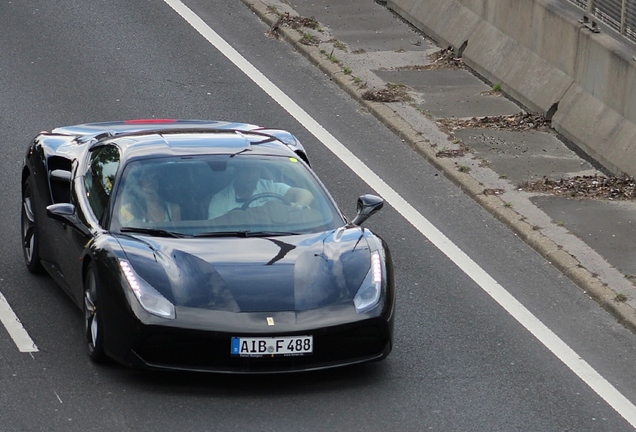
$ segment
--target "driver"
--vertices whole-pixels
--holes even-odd
[[[306,189],[291,187],[285,183],[275,182],[261,177],[260,168],[242,166],[237,168],[237,173],[231,184],[214,195],[210,202],[208,210],[208,220],[221,216],[234,209],[239,208],[245,204],[252,196],[263,193],[271,193],[283,196],[294,206],[303,207],[308,206],[313,200],[313,195]],[[253,200],[248,206],[258,206],[262,205],[273,197],[265,197]]]
[[[169,202],[162,197],[160,187],[160,179],[161,177],[160,168],[153,166],[143,168],[140,173],[136,172],[139,177],[132,178],[126,182],[122,204],[119,209],[119,220],[122,225],[136,224],[137,227],[139,222],[148,223],[156,223],[174,221],[179,221],[181,218],[181,213],[179,205]]]

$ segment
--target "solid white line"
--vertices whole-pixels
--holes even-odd
[[[17,346],[20,352],[37,352],[38,349],[33,341],[8,303],[5,297],[0,292],[0,320]]]
[[[346,164],[353,171],[389,203],[451,260],[580,378],[634,427],[636,427],[636,407],[564,342],[469,257],[351,152],[233,48],[202,20],[179,0],[163,0],[169,5],[203,36],[321,142]]]

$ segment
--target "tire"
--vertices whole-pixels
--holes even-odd
[[[86,272],[84,284],[84,302],[85,334],[87,345],[89,358],[96,363],[106,363],[109,359],[104,350],[103,343],[103,321],[101,316],[98,312],[98,286],[94,271],[90,263]]]
[[[39,248],[39,228],[37,223],[33,193],[32,180],[29,175],[23,185],[22,194],[21,227],[21,235],[23,254],[27,268],[31,273],[40,274],[44,272],[40,259]]]

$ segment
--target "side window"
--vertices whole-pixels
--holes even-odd
[[[95,149],[91,151],[88,168],[84,178],[84,183],[88,201],[97,219],[102,220],[105,211],[108,207],[111,194],[116,173],[119,166],[120,158],[119,152],[117,148],[113,146],[103,146]]]

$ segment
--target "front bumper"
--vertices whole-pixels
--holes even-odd
[[[200,371],[230,373],[274,373],[323,369],[384,359],[392,349],[393,329],[393,307],[385,305],[363,314],[356,313],[352,305],[334,305],[324,308],[302,312],[250,312],[238,313],[177,307],[177,319],[168,320],[152,316],[133,303],[133,307],[105,314],[105,348],[107,353],[117,361],[131,367],[147,369]],[[309,335],[313,336],[313,354],[300,356],[254,357],[231,356],[231,337],[275,337]],[[269,318],[274,322],[273,326],[267,325]]]
[[[230,355],[231,337],[236,336],[260,336],[236,332],[228,333],[197,331],[163,328],[150,331],[126,357],[126,363],[131,366],[141,368],[235,373],[272,373],[315,370],[384,359],[393,348],[388,324],[380,319],[376,319],[352,324],[300,332],[302,335],[311,334],[314,340],[313,354],[301,356],[259,357],[243,357]]]

